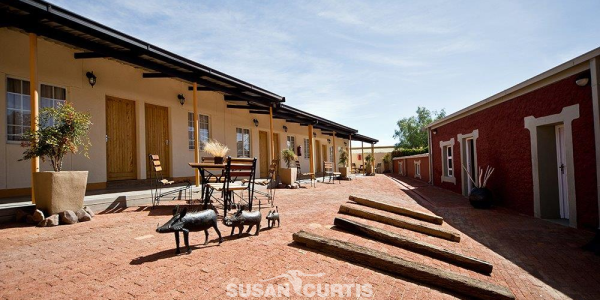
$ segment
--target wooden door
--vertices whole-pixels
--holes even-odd
[[[268,156],[269,158],[269,144],[268,133],[264,131],[259,131],[259,156],[260,174],[260,178],[266,178],[268,177],[269,161]]]
[[[327,149],[327,146],[326,145],[322,145],[322,154],[323,162],[328,161],[329,161],[329,157]]]
[[[135,101],[122,99],[106,96],[106,136],[107,158],[107,180],[110,181],[118,180],[137,179],[136,119],[135,114]]]
[[[322,164],[321,155],[321,151],[319,151],[320,147],[320,141],[315,141],[316,145],[315,148],[316,160],[315,158],[316,169],[316,173],[318,173],[322,172]]]
[[[169,131],[168,108],[166,107],[149,104],[145,104],[145,126],[146,148],[146,155],[147,165],[149,166],[148,157],[149,154],[158,155],[163,169],[161,174],[165,177],[170,177],[170,148]],[[151,168],[147,167],[147,178],[150,178],[151,172]]]

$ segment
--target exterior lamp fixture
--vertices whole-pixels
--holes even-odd
[[[344,146],[347,146],[347,142],[344,142]]]
[[[179,101],[179,103],[183,106],[185,102],[185,98],[183,94],[178,94],[177,97]]]
[[[434,135],[437,134],[437,129],[433,129],[432,132]]]
[[[288,131],[288,127],[284,125],[283,128],[286,133]]]
[[[575,81],[576,85],[580,86],[581,87],[586,86],[589,82],[589,78],[585,77],[581,78],[580,78]]]
[[[87,71],[86,76],[88,79],[89,84],[93,87],[96,83],[97,81],[97,77],[93,74],[93,70],[92,72],[88,72]]]
[[[316,139],[317,133],[315,132],[313,132],[313,137],[315,137]]]
[[[255,118],[254,117],[253,122],[256,128],[257,126],[258,128],[259,122],[256,118]]]
[[[331,139],[328,138],[327,141],[329,145],[331,143]]]

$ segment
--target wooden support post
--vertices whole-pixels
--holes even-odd
[[[366,173],[366,166],[364,154],[364,142],[361,141],[361,156],[363,168],[363,173]]]
[[[378,209],[410,217],[416,219],[439,225],[443,224],[443,218],[436,215],[421,212],[402,207],[392,205],[374,200],[359,197],[351,195],[349,199],[359,204]]]
[[[333,166],[334,172],[337,172],[338,170],[337,166],[338,164],[336,158],[337,151],[336,144],[336,133],[337,132],[333,131],[332,140],[333,138]]]
[[[434,258],[487,275],[491,274],[493,267],[490,263],[479,259],[467,256],[433,245],[416,240],[385,230],[346,219],[336,217],[334,221],[334,225],[339,228],[353,233],[379,241],[405,249],[417,253]]]
[[[350,172],[349,174],[352,174],[352,159],[353,161],[352,152],[352,138],[350,133],[349,138],[348,146],[349,162],[349,166]]]
[[[275,159],[276,159],[274,151],[274,135],[273,112],[273,108],[271,107],[269,107],[270,133],[270,151],[271,161]]]
[[[30,121],[31,130],[34,132],[38,130],[39,101],[38,78],[37,55],[37,34],[29,33],[29,56],[30,78]],[[34,182],[33,177],[34,173],[39,172],[39,157],[31,158],[31,195],[32,203],[35,204]]]
[[[293,234],[294,241],[307,247],[341,259],[401,276],[412,280],[441,288],[474,298],[488,300],[500,300],[515,299],[515,297],[509,289],[505,287],[436,268],[407,260],[386,253],[347,242],[331,239],[303,231]]]
[[[197,99],[197,84],[195,81],[193,84],[193,92],[192,90],[193,98],[193,109],[194,117],[193,115],[194,137],[194,159],[195,163],[200,163],[199,150],[199,129],[198,116],[199,118]],[[196,187],[200,186],[200,182],[199,169],[195,168],[195,185]]]
[[[376,162],[374,152],[374,143],[371,143],[371,154],[373,161],[372,165],[373,175],[376,173]]]
[[[313,131],[313,125],[309,123],[308,128],[309,143],[309,147],[310,148],[305,151],[309,151],[309,167],[310,173],[314,174],[315,173],[314,164],[314,158],[315,160],[314,151]]]
[[[456,242],[460,242],[460,234],[448,231],[444,229],[431,227],[425,224],[406,221],[400,219],[396,217],[387,216],[360,209],[346,205],[341,205],[339,209],[339,213],[353,216],[375,221],[386,224],[405,229],[444,239]]]

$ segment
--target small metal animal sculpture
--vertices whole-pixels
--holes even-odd
[[[278,211],[278,207],[276,205],[276,210],[270,211],[266,217],[266,218],[268,221],[268,228],[270,228],[274,227],[275,223],[276,220],[277,222],[277,227],[281,226],[280,225],[280,219]]]
[[[231,234],[233,236],[235,228],[239,228],[239,232],[238,236],[241,237],[244,225],[249,225],[249,226],[246,232],[249,233],[254,226],[256,226],[256,231],[255,235],[259,235],[261,219],[262,217],[260,211],[253,211],[251,212],[247,211],[243,211],[240,207],[233,216],[228,216],[224,217],[223,222],[225,226],[232,227]]]
[[[163,225],[155,229],[159,233],[165,233],[174,232],[177,247],[176,254],[180,254],[179,241],[179,232],[182,231],[184,236],[184,242],[187,249],[187,254],[191,253],[188,236],[190,231],[194,232],[197,231],[204,231],[206,237],[204,245],[208,244],[208,238],[209,234],[207,229],[214,228],[219,237],[219,245],[223,240],[223,239],[217,225],[217,215],[214,210],[210,209],[199,211],[187,212],[187,207],[180,211],[178,206],[173,211],[173,217]]]

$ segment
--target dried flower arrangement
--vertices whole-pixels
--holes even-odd
[[[221,157],[221,158],[226,156],[229,150],[229,148],[216,140],[210,140],[204,144],[204,151],[205,152],[215,157]]]
[[[480,166],[479,171],[479,175],[477,183],[473,178],[471,173],[466,169],[464,165],[462,167],[466,172],[469,178],[476,188],[485,188],[487,182],[495,169],[491,167],[488,165],[486,169],[484,173],[483,170]]]

